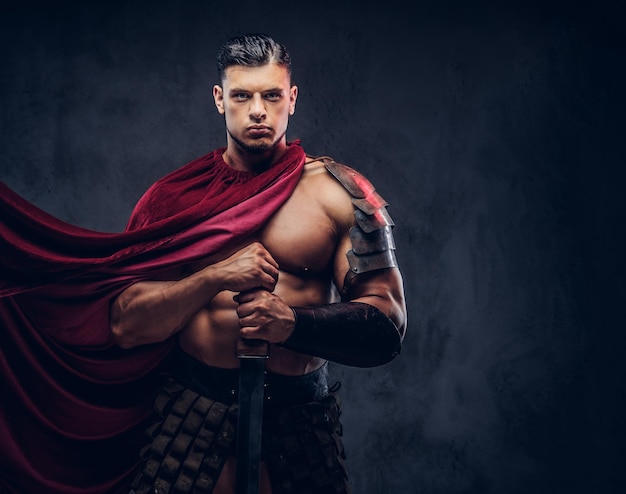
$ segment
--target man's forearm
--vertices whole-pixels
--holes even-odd
[[[111,329],[117,343],[123,348],[129,348],[139,345],[160,342],[175,334],[186,326],[190,319],[222,289],[217,270],[208,267],[188,277],[178,281],[169,281],[141,282],[131,286],[121,293],[111,306],[110,315]]]
[[[162,341],[182,330],[199,310],[210,302],[220,291],[227,290],[238,292],[255,288],[263,288],[270,291],[274,289],[278,276],[278,265],[260,242],[252,242],[225,259],[208,266],[179,281],[143,282],[133,285],[125,290],[113,303],[110,312],[111,330],[118,344],[124,348]]]

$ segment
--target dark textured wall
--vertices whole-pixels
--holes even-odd
[[[624,488],[624,308],[626,287],[623,276],[624,229],[623,182],[624,55],[617,3],[596,2],[585,7],[547,2],[507,8],[484,2],[381,2],[370,7],[326,0],[306,4],[190,1],[25,2],[0,9],[0,179],[44,209],[72,223],[109,232],[122,229],[134,202],[155,178],[224,143],[224,127],[211,102],[216,47],[229,36],[250,31],[269,32],[291,48],[300,96],[288,137],[300,139],[311,154],[328,154],[363,171],[390,202],[409,307],[410,328],[401,357],[383,368],[366,371],[332,366],[333,375],[343,383],[345,437],[355,493],[614,493]]]

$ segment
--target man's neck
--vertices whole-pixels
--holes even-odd
[[[234,142],[229,140],[226,151],[223,154],[224,161],[235,170],[244,171],[258,174],[272,167],[282,155],[287,148],[286,140],[278,143],[271,149],[266,152],[260,153],[252,153],[242,148]]]

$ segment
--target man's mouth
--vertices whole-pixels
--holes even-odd
[[[271,128],[267,126],[257,125],[252,125],[247,128],[248,133],[253,137],[260,137],[271,134]]]

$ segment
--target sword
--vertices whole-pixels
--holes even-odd
[[[258,494],[259,489],[263,410],[265,361],[269,356],[269,345],[267,341],[255,339],[241,339],[236,343],[236,354],[240,361],[239,378],[239,412],[238,417],[237,440],[236,494]]]

